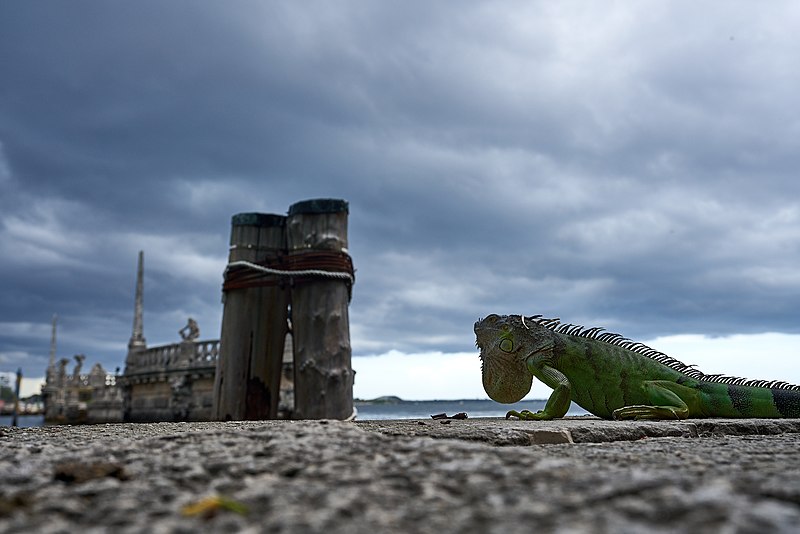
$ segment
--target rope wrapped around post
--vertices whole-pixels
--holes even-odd
[[[306,252],[294,252],[288,255],[280,254],[276,256],[259,262],[237,261],[230,262],[226,268],[224,276],[223,291],[227,291],[245,288],[281,285],[288,277],[290,286],[323,278],[344,280],[347,284],[349,297],[352,297],[352,287],[355,282],[355,272],[350,255],[345,252],[335,251],[314,250]]]

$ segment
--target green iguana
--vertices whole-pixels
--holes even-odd
[[[719,375],[707,375],[660,352],[599,328],[586,328],[539,316],[499,316],[493,314],[475,323],[476,343],[481,352],[483,385],[490,398],[500,403],[513,403],[522,399],[530,390],[534,376],[554,390],[542,411],[508,411],[506,418],[513,416],[522,419],[547,420],[564,416],[572,401],[596,416],[609,419],[685,419],[691,417],[744,417],[761,418],[800,417],[800,386],[778,381],[757,381]]]

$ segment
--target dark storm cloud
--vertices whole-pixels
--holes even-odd
[[[145,335],[151,344],[173,342],[189,314],[199,320],[204,339],[219,336],[221,274],[226,260],[230,215],[246,211],[284,212],[296,200],[329,196],[350,200],[350,247],[359,273],[351,309],[354,353],[472,350],[471,322],[491,312],[541,313],[608,327],[638,338],[688,332],[716,335],[769,331],[798,332],[800,311],[800,207],[798,117],[794,104],[800,83],[796,59],[798,11],[791,2],[758,10],[747,4],[710,8],[688,3],[604,6],[593,10],[576,3],[459,3],[459,7],[385,3],[37,2],[0,5],[0,277],[0,363],[8,369],[21,363],[29,376],[44,372],[51,313],[60,314],[60,356],[81,352],[110,369],[122,364],[131,327],[136,253],[145,249]]]

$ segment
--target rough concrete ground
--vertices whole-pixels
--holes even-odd
[[[680,423],[612,422],[582,418],[551,422],[523,422],[498,419],[384,421],[351,423],[324,421],[130,424],[19,429],[0,428],[0,532],[188,532],[206,531],[293,532],[500,532],[797,532],[800,527],[800,420],[709,420]]]

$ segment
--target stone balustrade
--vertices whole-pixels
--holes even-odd
[[[206,368],[215,368],[219,355],[219,340],[206,340],[204,341],[185,341],[178,343],[149,348],[142,351],[129,353],[126,363],[125,375],[168,372],[172,370],[186,370]]]
[[[67,384],[78,387],[87,387],[91,386],[90,375],[86,374],[81,374],[76,376],[74,375],[67,375]]]
[[[210,366],[216,367],[219,356],[219,348],[220,344],[219,340],[207,340],[203,341],[200,341],[193,343],[198,347],[195,353],[196,357],[193,361],[199,366],[207,367]]]

